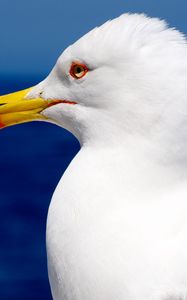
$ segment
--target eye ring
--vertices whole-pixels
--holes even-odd
[[[70,69],[70,74],[73,78],[78,79],[80,79],[86,75],[86,74],[89,70],[87,66],[86,65],[79,62],[73,62]]]

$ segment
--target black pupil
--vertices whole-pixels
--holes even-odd
[[[77,67],[76,71],[77,73],[81,73],[82,72],[82,68],[81,67]]]

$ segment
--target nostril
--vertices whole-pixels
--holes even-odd
[[[8,103],[0,103],[0,106],[6,105]]]
[[[42,96],[43,95],[43,91],[41,91],[40,93],[39,91],[39,96]]]

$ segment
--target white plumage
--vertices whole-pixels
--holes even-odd
[[[155,300],[186,299],[187,293],[187,81],[187,45],[185,37],[175,29],[169,29],[164,21],[136,14],[125,14],[93,30],[65,50],[60,57],[50,75],[30,92],[29,97],[35,97],[39,94],[45,98],[66,99],[77,102],[77,105],[58,104],[43,111],[43,114],[57,124],[71,131],[80,141],[81,149],[64,174],[53,196],[49,211],[47,225],[47,247],[49,276],[54,300]],[[89,66],[89,72],[80,80],[73,79],[69,74],[69,69],[73,61],[79,61]]]

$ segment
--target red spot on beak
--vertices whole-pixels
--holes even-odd
[[[5,127],[5,123],[4,125],[1,121],[0,123],[0,129]]]

